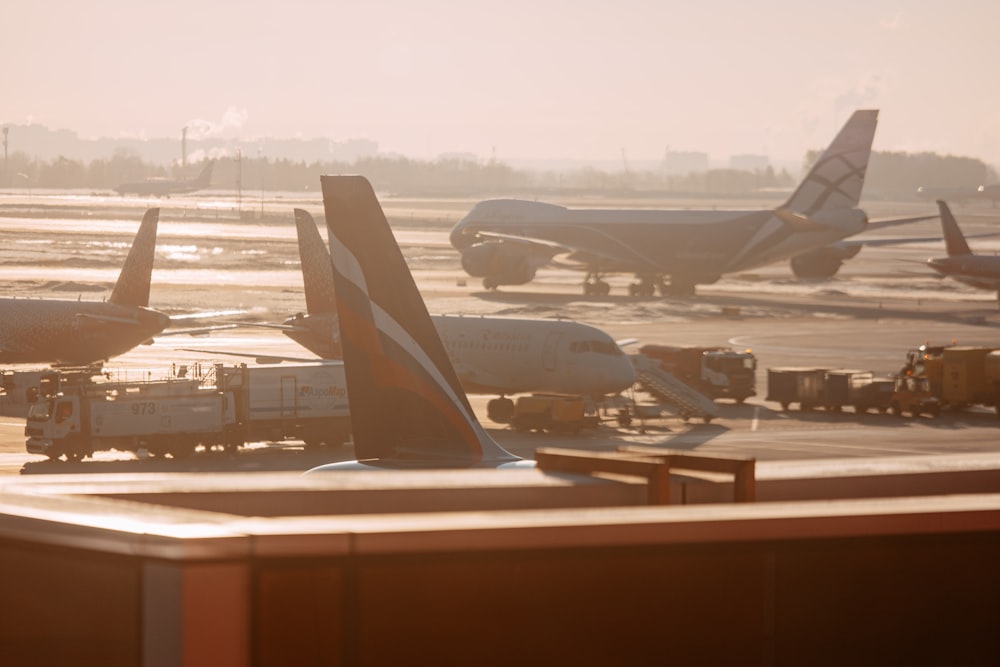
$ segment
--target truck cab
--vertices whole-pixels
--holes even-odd
[[[39,398],[29,406],[25,427],[25,435],[28,439],[26,444],[28,453],[42,454],[54,459],[60,457],[65,452],[55,443],[66,442],[81,431],[81,415],[79,397],[74,395],[56,394]],[[74,450],[66,453],[71,458],[83,458],[84,452]]]
[[[895,378],[895,386],[891,402],[891,411],[898,416],[902,416],[908,412],[914,419],[923,414],[933,417],[939,417],[941,410],[941,402],[934,394],[931,389],[930,379],[926,376],[902,375]]]

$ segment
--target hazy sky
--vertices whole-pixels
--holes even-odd
[[[4,5],[0,49],[0,123],[34,122],[75,131],[83,137],[114,136],[179,137],[181,126],[226,137],[371,138],[384,150],[426,159],[444,152],[467,152],[504,159],[541,158],[619,160],[659,159],[666,150],[702,150],[718,161],[739,153],[764,153],[778,160],[800,160],[807,148],[824,148],[854,108],[881,108],[876,150],[926,150],[973,156],[1000,165],[1000,85],[995,76],[1000,53],[1000,1],[848,0],[830,4],[797,1],[515,0],[488,3],[471,0],[267,0],[173,0],[156,4],[131,0],[22,0]]]

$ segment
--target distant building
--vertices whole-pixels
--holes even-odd
[[[662,165],[663,173],[668,176],[675,175],[685,175],[694,172],[706,172],[709,168],[709,158],[707,153],[697,152],[669,151],[665,153]]]
[[[730,157],[729,164],[730,168],[735,170],[748,171],[754,172],[767,169],[770,165],[770,161],[767,155],[747,154],[735,155]]]

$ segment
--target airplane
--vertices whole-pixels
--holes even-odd
[[[584,294],[607,295],[610,287],[601,277],[607,273],[632,272],[638,280],[629,287],[629,295],[693,295],[697,284],[712,284],[723,276],[790,259],[793,271],[800,277],[830,277],[861,248],[836,244],[841,240],[867,230],[926,219],[932,216],[871,222],[858,206],[877,122],[878,110],[856,110],[786,203],[775,209],[753,211],[572,209],[552,204],[512,199],[480,201],[451,231],[450,242],[461,254],[462,267],[470,276],[482,278],[485,289],[528,283],[542,265],[555,264],[557,256],[567,256],[559,265],[585,271]]]
[[[122,195],[133,194],[140,196],[151,196],[168,197],[172,194],[181,194],[209,188],[214,160],[209,160],[196,178],[177,180],[161,178],[150,178],[143,181],[124,183],[116,187],[115,191]]]
[[[128,351],[163,331],[171,323],[170,316],[148,307],[151,276],[160,208],[150,208],[145,214],[110,297],[104,302],[15,298],[0,298],[0,364],[45,363],[67,366],[85,366],[101,362]]]
[[[362,176],[320,176],[333,268],[338,320],[348,394],[351,398],[352,433],[357,460],[323,465],[310,469],[307,474],[344,470],[398,468],[531,468],[536,464],[508,452],[487,433],[476,418],[387,221],[370,183]]]
[[[636,378],[634,367],[617,342],[600,329],[578,322],[567,320],[448,315],[431,315],[431,320],[440,336],[465,392],[500,396],[487,402],[487,413],[492,421],[509,424],[515,405],[508,395],[522,393],[545,392],[576,394],[598,399],[621,392],[634,384]],[[289,337],[321,358],[342,359],[331,259],[312,215],[302,209],[294,209],[307,313],[299,313],[277,326]]]
[[[940,274],[977,288],[997,291],[998,304],[1000,304],[1000,256],[977,255],[972,252],[948,205],[942,200],[937,200],[946,244],[947,257],[927,259],[927,264]]]

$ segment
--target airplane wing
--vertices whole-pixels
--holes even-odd
[[[213,355],[230,356],[244,358],[252,358],[256,363],[263,364],[276,364],[284,362],[313,362],[322,361],[317,357],[308,358],[279,355],[258,355],[251,353],[246,353],[218,350],[213,350],[186,348],[181,348],[182,351]]]
[[[876,230],[899,225],[940,218],[939,214],[913,217],[886,219],[874,221],[869,221],[866,230]]]

